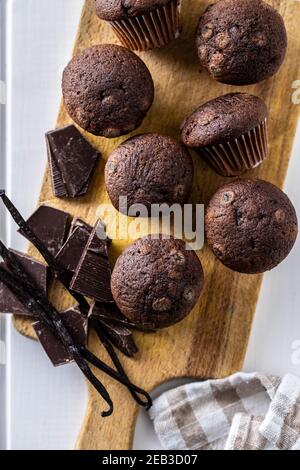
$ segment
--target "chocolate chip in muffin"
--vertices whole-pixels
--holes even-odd
[[[112,290],[115,301],[123,315],[136,324],[146,329],[157,329],[170,326],[182,320],[192,311],[198,300],[204,285],[204,276],[201,264],[195,252],[188,249],[182,240],[174,239],[153,238],[149,236],[140,239],[129,247],[118,259],[112,277]]]
[[[227,184],[219,189],[212,198],[207,207],[205,221],[207,241],[214,253],[224,265],[235,271],[251,274],[262,273],[272,269],[281,263],[288,255],[292,249],[296,240],[298,232],[298,226],[296,212],[290,200],[279,188],[268,182],[256,179],[240,179]]]
[[[287,47],[287,36],[283,18],[275,9],[263,1],[259,0],[222,0],[208,7],[201,17],[198,28],[196,42],[199,58],[202,65],[211,74],[213,78],[223,83],[234,85],[247,85],[257,83],[274,75],[283,63]]]

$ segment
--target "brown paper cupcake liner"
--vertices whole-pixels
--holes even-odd
[[[181,22],[180,18],[181,8],[181,1],[177,0],[170,0],[170,2],[166,5],[139,16],[129,18],[125,20],[115,21],[110,22],[115,33],[123,45],[132,50],[139,51],[143,51],[161,47],[166,45],[174,39],[180,36],[181,28]]]
[[[219,174],[227,177],[239,175],[258,166],[267,158],[269,149],[267,127],[267,118],[261,124],[235,140],[223,144],[206,147],[198,149],[199,153],[204,156],[209,165]]]

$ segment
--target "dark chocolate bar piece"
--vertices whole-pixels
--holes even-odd
[[[68,195],[66,188],[63,181],[59,170],[55,160],[52,156],[52,153],[49,141],[46,134],[46,141],[48,160],[51,178],[51,184],[53,193],[57,198],[61,198],[69,196]]]
[[[71,228],[69,237],[59,252],[56,257],[57,261],[68,271],[74,274],[79,263],[84,250],[89,240],[92,231],[92,227],[89,227],[85,225],[73,225]]]
[[[91,233],[93,229],[93,227],[92,227],[84,221],[82,219],[78,218],[74,218],[71,224],[71,226],[69,236],[71,236],[74,230],[76,230],[77,227],[84,228]]]
[[[26,255],[17,251],[11,250],[16,256],[18,260],[23,267],[32,277],[37,283],[44,293],[47,295],[50,277],[49,268],[45,265]],[[30,312],[26,311],[23,305],[14,295],[4,284],[0,283],[0,312],[9,314],[32,315]],[[7,270],[9,270],[6,263],[2,262],[0,265]]]
[[[106,305],[98,303],[93,303],[90,310],[89,318],[101,321],[101,326],[104,331],[106,335],[115,346],[124,354],[129,357],[133,357],[138,351],[138,349],[134,341],[132,333],[127,327],[109,321],[109,319],[120,319],[124,318],[116,305],[117,304]],[[107,319],[103,319],[104,315]]]
[[[71,357],[64,346],[51,330],[40,321],[33,324],[33,327],[41,344],[54,366],[61,366],[73,362]],[[62,319],[69,332],[76,343],[81,346],[87,346],[88,326],[88,320],[81,313],[78,307],[76,306],[61,313]]]
[[[73,124],[68,126],[51,131],[46,134],[47,149],[51,175],[53,191],[56,197],[68,197],[73,198],[85,195],[87,193],[92,176],[101,155],[90,144],[83,136]]]
[[[37,236],[54,256],[60,251],[68,235],[70,227],[70,215],[67,213],[49,206],[41,205],[28,220],[27,223]]]
[[[113,299],[110,286],[111,280],[111,270],[108,255],[108,248],[109,240],[105,233],[105,225],[100,221],[98,221],[90,236],[75,273],[70,286],[72,290],[99,302],[112,303]]]

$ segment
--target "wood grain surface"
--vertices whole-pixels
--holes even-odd
[[[284,64],[277,76],[257,85],[243,88],[226,86],[213,81],[206,72],[200,69],[195,50],[194,39],[198,18],[210,2],[199,0],[184,0],[183,5],[183,16],[184,28],[182,37],[165,48],[139,54],[148,66],[154,79],[156,91],[155,102],[143,124],[135,133],[150,132],[162,132],[178,138],[180,125],[183,119],[201,103],[230,91],[246,91],[256,94],[265,100],[270,109],[270,157],[258,169],[248,174],[258,176],[282,187],[285,179],[295,133],[299,107],[293,104],[295,81],[300,78],[300,36],[299,32],[300,2],[291,0],[268,1],[283,15],[288,30],[289,44],[288,53]],[[205,290],[192,314],[180,324],[155,334],[136,333],[135,337],[140,351],[134,360],[121,358],[133,382],[149,390],[170,379],[178,377],[224,377],[242,368],[262,280],[262,276],[250,276],[233,273],[216,260],[206,246],[199,254],[206,276]],[[93,389],[89,388],[89,401],[86,416],[77,444],[77,449],[127,449],[131,447],[138,408],[125,389],[103,376],[103,380],[115,402],[115,412],[111,418],[103,419],[99,416],[104,405]],[[82,199],[72,200],[61,200],[53,198],[48,169],[43,183],[39,203],[46,203],[81,217],[92,224],[96,221],[100,208],[109,201],[104,185],[104,166],[108,156],[126,137],[110,140],[86,135],[90,142],[102,152],[103,158],[98,168],[88,195]],[[108,25],[97,18],[93,12],[93,0],[86,0],[73,53],[77,53],[89,46],[101,43],[118,43]],[[225,180],[217,175],[194,154],[195,178],[192,203],[206,203],[215,191]],[[59,308],[69,306],[71,300],[56,284],[52,290],[52,300]],[[14,319],[16,328],[24,335],[34,337],[30,320],[18,317]],[[112,263],[131,240],[122,241],[114,240],[112,250]],[[91,333],[90,348],[99,356],[108,360],[95,335]],[[56,126],[62,126],[71,122],[62,104]],[[116,220],[117,213],[113,210],[113,218],[106,219],[109,232]],[[129,221],[122,216],[119,222],[122,226]],[[147,226],[141,227],[141,235],[147,233]]]

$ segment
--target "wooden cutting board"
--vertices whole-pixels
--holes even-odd
[[[263,178],[281,187],[284,183],[296,128],[298,114],[296,80],[300,79],[300,36],[299,32],[300,2],[291,0],[268,1],[283,15],[288,30],[289,46],[286,62],[276,77],[254,86],[240,88],[227,86],[215,82],[200,68],[195,51],[194,38],[198,18],[210,2],[199,0],[183,0],[183,14],[184,28],[182,37],[165,48],[139,54],[148,66],[155,82],[156,94],[154,105],[138,132],[162,132],[178,138],[181,121],[200,104],[225,93],[235,91],[245,91],[256,94],[265,100],[270,109],[270,157],[264,164],[249,174]],[[180,377],[224,377],[242,368],[262,280],[262,276],[241,275],[230,271],[217,261],[206,246],[199,254],[206,276],[205,290],[192,314],[184,321],[176,326],[154,334],[135,333],[135,337],[140,351],[134,359],[121,358],[133,382],[149,390],[168,380]],[[103,404],[93,389],[89,388],[89,400],[86,415],[77,444],[78,449],[126,450],[131,448],[138,408],[125,389],[109,379],[102,377],[115,403],[115,411],[112,417],[104,419],[100,417]],[[85,198],[71,201],[55,199],[52,194],[48,169],[43,183],[39,203],[46,203],[81,217],[92,224],[96,221],[100,206],[109,202],[104,185],[104,165],[110,153],[127,137],[111,140],[100,138],[87,134],[86,138],[103,153],[103,160],[99,166],[90,191]],[[77,53],[89,46],[101,43],[118,43],[108,25],[97,18],[93,12],[94,0],[86,0],[73,53]],[[195,179],[192,201],[196,203],[206,203],[215,191],[225,180],[217,175],[204,164],[198,156],[194,155]],[[71,299],[56,284],[52,292],[52,299],[59,308],[70,306]],[[34,337],[30,320],[18,317],[15,321],[16,328],[25,336]],[[108,360],[93,332],[90,339],[90,347],[97,355]],[[113,262],[131,240],[124,242],[113,241],[112,252]],[[63,126],[71,122],[62,104],[56,126]],[[115,220],[107,219],[108,232]],[[141,227],[141,235],[147,234],[146,227]],[[129,221],[122,216],[121,223],[125,224]]]

